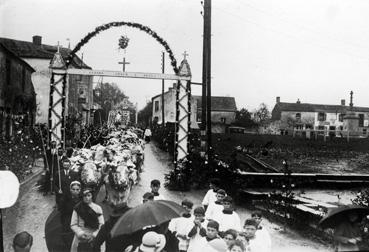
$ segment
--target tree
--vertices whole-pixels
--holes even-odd
[[[256,124],[251,118],[251,114],[246,108],[242,108],[242,109],[237,111],[236,114],[236,120],[234,124],[238,126],[244,127],[248,128],[256,126]]]
[[[124,98],[127,97],[121,89],[114,83],[100,83],[95,87],[94,94],[94,103],[95,103],[99,104],[104,111],[104,115],[108,115],[110,110],[117,104],[123,101]],[[103,118],[104,122],[108,118]]]
[[[270,112],[266,104],[265,103],[261,103],[258,109],[255,111],[256,119],[260,124],[264,124],[265,123],[269,120],[271,116],[270,117]]]
[[[143,109],[138,112],[138,124],[145,128],[149,126],[152,116],[152,101],[149,101]]]

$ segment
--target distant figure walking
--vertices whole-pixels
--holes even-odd
[[[145,140],[146,142],[150,142],[152,134],[151,130],[149,129],[151,128],[146,128],[144,134]]]

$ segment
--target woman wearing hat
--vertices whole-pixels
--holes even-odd
[[[98,233],[101,227],[104,223],[104,219],[102,209],[100,206],[92,202],[92,191],[90,188],[86,188],[82,191],[83,193],[83,200],[75,206],[73,212],[70,226],[75,234],[71,248],[71,252],[92,251],[92,242]]]
[[[137,252],[159,252],[163,250],[165,246],[166,242],[165,236],[161,234],[159,234],[153,231],[149,231],[143,235],[141,245],[134,251]]]

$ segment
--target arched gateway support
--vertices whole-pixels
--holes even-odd
[[[65,143],[64,139],[65,135],[65,113],[66,99],[65,95],[68,82],[68,76],[74,74],[78,75],[101,76],[119,77],[126,78],[157,79],[174,80],[178,81],[177,87],[176,116],[176,122],[175,151],[175,162],[188,154],[188,137],[190,126],[190,95],[191,71],[188,63],[186,59],[182,61],[179,69],[178,74],[146,73],[136,72],[125,72],[100,70],[78,69],[67,69],[63,60],[59,52],[57,52],[54,57],[50,65],[52,76],[50,82],[49,125],[50,141],[56,141],[58,146],[65,148]]]

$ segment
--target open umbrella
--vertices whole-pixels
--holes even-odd
[[[157,201],[147,202],[135,207],[125,213],[116,223],[111,231],[111,236],[114,237],[126,234],[131,234],[142,229],[146,227],[159,225],[174,218],[180,217],[186,211],[183,207],[176,203],[171,201],[163,200],[155,200]]]
[[[49,251],[57,252],[62,251],[69,251],[71,246],[74,235],[73,231],[67,232],[67,233],[63,231],[63,228],[60,219],[60,212],[56,209],[53,210],[53,211],[48,217],[45,224],[45,239],[48,250]]]
[[[351,213],[357,213],[360,219],[366,215],[369,215],[369,208],[367,207],[356,205],[346,205],[344,206],[340,206],[336,208],[332,208],[328,211],[327,215],[322,218],[319,223],[319,225],[323,228],[333,228],[335,227],[347,218],[346,216]]]

